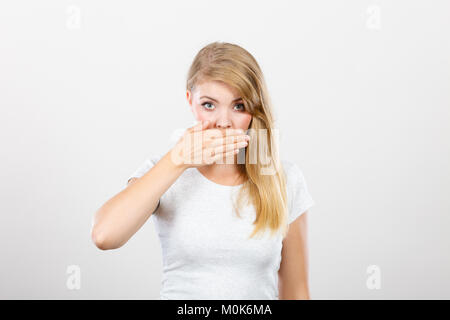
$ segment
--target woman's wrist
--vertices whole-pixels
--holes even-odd
[[[181,157],[177,157],[175,152],[177,151],[175,149],[171,149],[164,157],[167,161],[169,165],[170,167],[171,165],[172,170],[180,172],[180,174],[185,171],[188,167],[188,166],[183,160]]]

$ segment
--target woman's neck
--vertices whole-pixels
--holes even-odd
[[[246,178],[241,176],[242,174],[238,164],[220,164],[214,163],[214,164],[202,166],[197,169],[206,177],[211,180],[220,184],[231,185],[238,185],[245,182]]]

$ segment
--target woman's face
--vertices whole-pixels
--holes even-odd
[[[220,129],[243,129],[245,132],[249,127],[252,116],[244,107],[244,103],[236,89],[221,81],[206,81],[195,85],[193,92],[187,89],[187,99],[196,121],[201,121],[208,120],[210,121],[207,129],[215,128]]]

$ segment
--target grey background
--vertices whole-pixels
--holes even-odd
[[[122,189],[128,177],[151,153],[165,150],[174,131],[191,123],[193,118],[185,98],[185,79],[188,68],[198,50],[212,41],[227,41],[241,45],[254,55],[264,72],[280,128],[282,156],[296,162],[303,171],[311,194],[316,203],[309,215],[310,286],[312,299],[450,299],[450,167],[450,62],[450,5],[448,1],[193,1],[1,1],[0,6],[0,137],[1,141],[0,220],[0,299],[158,299],[161,279],[161,250],[154,226],[147,222],[122,249],[101,252],[90,240],[91,219],[96,209]],[[81,288],[69,290],[67,267],[78,265],[81,272]],[[380,289],[369,289],[367,268],[372,265],[379,266],[381,285]]]

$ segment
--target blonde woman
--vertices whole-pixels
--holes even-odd
[[[174,147],[164,154],[153,154],[131,175],[125,188],[105,203],[95,214],[92,229],[92,238],[97,247],[103,250],[116,249],[125,244],[151,216],[161,243],[163,267],[163,275],[160,299],[310,299],[308,281],[307,210],[315,203],[308,192],[303,173],[294,162],[279,159],[273,113],[262,72],[254,57],[242,47],[232,43],[214,42],[201,49],[196,56],[188,72],[186,91],[187,100],[197,124],[187,129]],[[260,161],[258,150],[265,150],[265,161]]]

